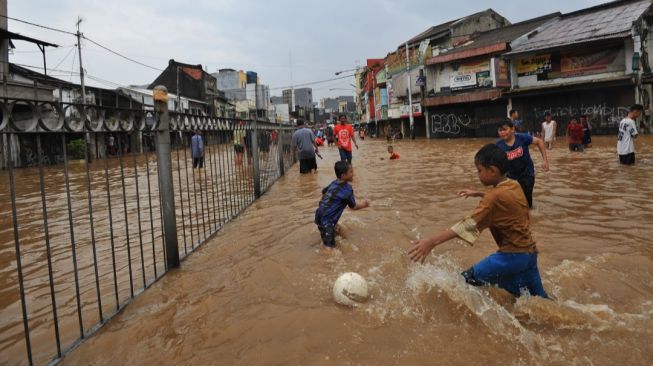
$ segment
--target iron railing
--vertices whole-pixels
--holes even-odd
[[[170,248],[166,242],[164,213],[167,205],[173,208],[178,256],[183,259],[235,217],[272,185],[295,162],[290,147],[292,127],[267,122],[218,118],[169,112],[169,126],[162,126],[160,115],[154,112],[153,106],[140,105],[138,109],[5,99],[0,101],[1,162],[4,169],[0,173],[0,313],[0,364],[17,363],[42,364],[57,360],[96,330],[168,270]],[[163,127],[169,128],[171,166],[165,175],[158,157]],[[203,168],[193,168],[191,139],[196,130],[200,130],[205,150]],[[161,183],[173,186],[174,197],[165,197]]]

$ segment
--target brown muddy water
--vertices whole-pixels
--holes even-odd
[[[365,140],[354,154],[355,196],[372,200],[371,209],[344,212],[337,252],[325,255],[312,217],[322,189],[333,179],[332,165],[338,155],[336,148],[324,148],[318,175],[299,176],[297,165],[237,219],[182,263],[182,267],[167,274],[88,340],[62,360],[64,364],[83,364],[358,365],[571,365],[648,365],[653,351],[653,255],[651,217],[653,206],[653,138],[646,135],[637,140],[638,162],[633,168],[618,165],[615,137],[595,137],[595,146],[584,153],[570,153],[560,145],[550,155],[551,172],[537,172],[531,226],[540,251],[540,268],[546,290],[558,299],[554,302],[533,297],[514,300],[500,289],[468,287],[457,273],[496,250],[489,232],[484,232],[478,244],[472,248],[457,239],[437,248],[424,266],[410,263],[406,254],[411,241],[450,226],[474,207],[478,199],[460,199],[453,194],[458,188],[481,188],[474,169],[473,154],[490,139],[396,141],[401,160],[389,162],[385,141]],[[357,271],[369,281],[372,298],[357,308],[346,308],[333,303],[330,287],[341,272]],[[532,151],[538,164],[540,155]]]

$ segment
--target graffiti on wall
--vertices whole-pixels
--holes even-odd
[[[546,112],[550,112],[553,119],[559,118],[563,119],[585,115],[594,122],[598,122],[601,127],[611,127],[615,126],[628,114],[629,108],[622,106],[609,106],[605,104],[591,105],[581,105],[579,106],[568,106],[546,107],[535,107],[533,110],[535,117],[539,120],[544,120],[545,114]]]
[[[444,114],[434,114],[430,116],[430,129],[433,134],[440,133],[456,135],[460,134],[462,128],[470,125],[472,120],[470,116],[466,114],[442,113]]]

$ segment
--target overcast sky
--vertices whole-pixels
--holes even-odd
[[[594,0],[555,0],[543,1],[499,0],[492,2],[481,0],[381,0],[375,1],[353,0],[310,1],[268,0],[197,0],[185,1],[161,0],[90,0],[84,1],[62,0],[8,0],[8,16],[74,32],[77,17],[82,16],[81,31],[88,37],[103,45],[148,65],[163,69],[171,58],[181,62],[204,65],[211,73],[222,67],[257,71],[261,80],[272,88],[271,95],[280,95],[282,90],[273,90],[291,84],[290,60],[292,59],[292,82],[297,84],[333,78],[336,71],[350,69],[364,64],[366,58],[383,57],[403,42],[431,26],[492,7],[513,23],[557,11],[568,12],[605,2]],[[90,76],[122,85],[149,84],[160,72],[122,59],[84,40],[82,46],[84,68]],[[69,72],[79,70],[74,37],[10,20],[9,30],[60,45],[59,49],[47,49],[47,68],[62,70],[48,73],[63,79],[79,82],[79,77]],[[339,95],[353,95],[351,88],[352,78],[313,85],[314,98]],[[15,42],[16,48],[10,62],[42,66],[41,55],[36,46],[25,42]],[[112,88],[116,85],[89,80],[90,85]]]

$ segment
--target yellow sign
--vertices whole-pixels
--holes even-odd
[[[539,54],[519,59],[517,62],[517,73],[519,76],[523,76],[543,73],[551,70],[551,54]]]

